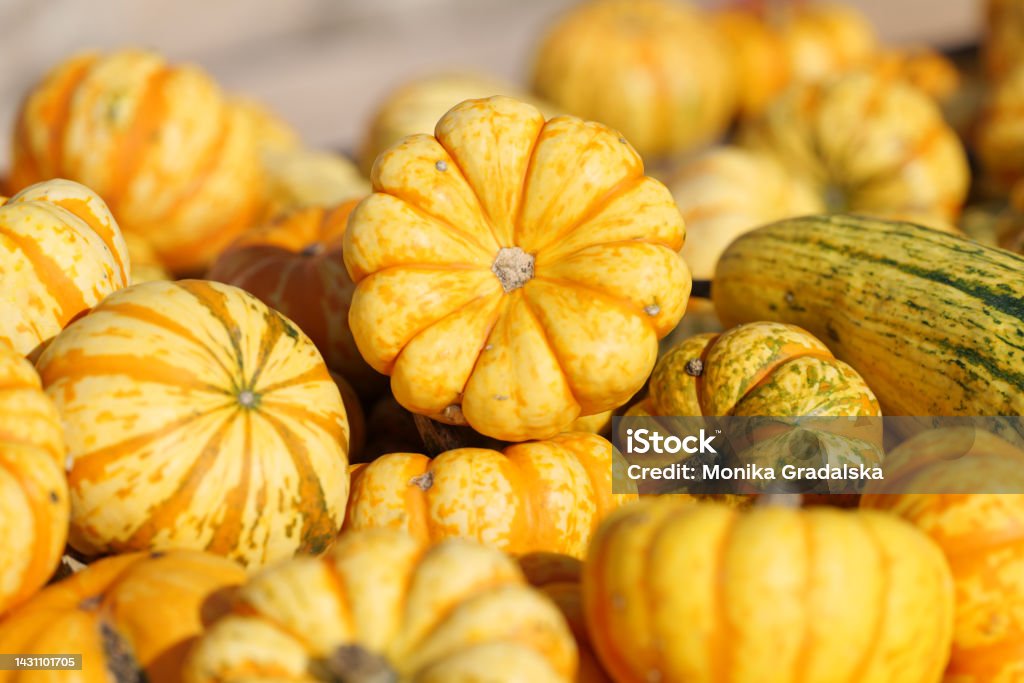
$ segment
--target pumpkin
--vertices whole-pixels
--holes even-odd
[[[51,180],[28,187],[7,200],[0,196],[0,274],[4,281],[4,290],[0,300],[0,345],[8,343],[21,355],[33,355],[72,320],[86,312],[106,295],[127,285],[129,276],[128,251],[117,224],[104,203],[94,192],[79,184],[63,180]]]
[[[1024,7],[1016,0],[984,0],[984,34],[982,40],[982,57],[986,75],[994,82],[998,82],[1024,62]]]
[[[956,66],[948,57],[926,46],[912,46],[898,49],[892,48],[880,51],[869,65],[885,78],[904,80],[927,94],[939,103],[949,102],[961,85],[961,78]]]
[[[344,527],[355,530],[382,527],[399,528],[419,539],[433,541],[452,536],[469,537],[515,555],[543,550],[582,557],[594,528],[611,510],[636,496],[628,493],[612,494],[612,445],[600,436],[588,433],[566,433],[548,440],[511,445],[502,452],[479,448],[461,448],[444,452],[434,458],[414,453],[391,453],[352,468],[352,489]]]
[[[386,385],[386,379],[368,366],[359,353],[349,327],[348,316],[355,286],[346,271],[342,256],[342,239],[350,213],[358,202],[352,201],[333,208],[315,207],[295,209],[264,226],[247,231],[217,258],[207,275],[210,279],[240,287],[294,321],[314,342],[330,368],[352,382],[359,393],[378,396]]]
[[[681,252],[695,279],[711,280],[719,256],[736,237],[763,224],[782,218],[819,212],[824,209],[824,203],[806,179],[793,175],[777,158],[734,146],[723,146],[709,151],[681,165],[665,182],[679,207],[686,225],[687,239]]]
[[[981,166],[989,192],[1002,195],[1007,195],[1014,184],[1024,179],[1024,126],[1019,115],[1024,103],[1024,63],[1018,68],[1013,70],[989,92],[979,114],[973,133],[974,148]]]
[[[939,681],[950,652],[954,608],[951,572],[935,543],[901,519],[881,513],[831,508],[794,509],[768,505],[742,510],[718,504],[683,502],[659,496],[621,508],[603,523],[592,543],[582,573],[584,612],[592,643],[606,669],[617,682],[708,683],[727,680],[736,683],[782,683],[868,680],[883,683],[933,683]]]
[[[35,593],[53,573],[63,553],[69,519],[68,489],[64,473],[64,444],[57,410],[42,391],[40,380],[29,362],[4,344],[0,344],[0,536],[4,544],[4,552],[0,554],[0,616]]]
[[[876,494],[868,489],[860,500],[863,508],[884,510],[901,516],[929,535],[942,548],[950,564],[956,588],[956,616],[952,655],[945,681],[960,683],[988,683],[1019,680],[1024,676],[1024,659],[1020,643],[1024,642],[1024,495],[1002,494],[998,491],[1023,491],[1024,452],[988,432],[970,427],[954,427],[926,431],[901,444],[888,455],[891,475]]]
[[[722,36],[732,56],[735,67],[737,105],[740,114],[744,116],[755,115],[764,109],[766,105],[788,86],[793,77],[789,56],[782,33],[760,14],[745,7],[728,5],[710,14],[711,20]]]
[[[762,116],[747,123],[740,134],[743,145],[773,155],[795,175],[814,185],[829,210],[895,215],[913,213],[953,222],[967,194],[968,174],[966,156],[957,135],[944,120],[936,102],[904,81],[895,81],[871,72],[860,72],[790,89],[768,107]]]
[[[563,554],[539,552],[518,557],[518,562],[528,582],[549,597],[563,614],[576,641],[579,659],[579,668],[575,679],[577,683],[612,683],[612,679],[605,672],[592,649],[583,613],[581,581],[582,563],[580,559]]]
[[[578,664],[572,636],[556,606],[527,584],[515,562],[500,552],[462,539],[452,539],[429,547],[395,530],[378,529],[343,535],[324,557],[298,557],[258,574],[240,589],[232,612],[212,625],[188,656],[183,679],[185,683],[249,681],[256,677],[278,680],[411,681],[429,683],[568,683]]]
[[[171,276],[160,261],[154,250],[147,240],[135,233],[125,233],[123,235],[129,256],[131,265],[130,282],[134,284],[156,280],[169,280]]]
[[[61,671],[44,680],[105,681],[148,681],[152,683],[178,683],[185,654],[202,631],[204,623],[226,607],[231,589],[245,581],[245,571],[237,564],[219,556],[190,550],[176,550],[165,553],[133,553],[99,560],[67,578],[49,586],[0,623],[0,651],[40,656],[67,653],[82,655],[82,671],[76,672]],[[19,681],[29,678],[22,672],[0,671],[0,683]],[[47,673],[33,672],[42,679]]]
[[[602,122],[622,132],[645,158],[657,158],[692,149],[722,136],[735,110],[737,88],[726,43],[703,12],[689,4],[672,0],[594,0],[576,5],[550,28],[538,47],[533,70],[533,87],[538,94],[570,114]]]
[[[510,96],[533,104],[547,116],[553,116],[557,113],[551,104],[532,97],[519,86],[491,76],[472,72],[429,73],[404,82],[387,93],[372,115],[362,141],[358,157],[361,170],[366,174],[370,173],[374,162],[380,153],[410,135],[432,133],[437,122],[448,110],[462,101],[500,95]]]
[[[569,431],[589,432],[596,434],[604,433],[609,427],[612,419],[613,411],[609,410],[597,414],[580,417],[575,420],[570,426]]]
[[[167,268],[175,272],[193,272],[206,266],[215,254],[258,217],[265,199],[256,132],[250,118],[231,104],[205,73],[192,66],[171,66],[159,55],[139,50],[124,50],[104,55],[89,52],[72,57],[49,72],[28,94],[17,119],[13,142],[12,182],[18,187],[57,176],[85,183],[103,197],[123,230],[137,233],[148,239]]]
[[[315,346],[293,323],[240,289],[211,281],[146,282],[114,293],[52,341],[37,363],[44,386],[61,414],[70,458],[68,475],[73,506],[69,543],[83,555],[174,548],[206,549],[254,567],[302,552],[322,552],[341,526],[348,489],[347,463],[348,427],[342,400]]]
[[[683,220],[664,185],[645,175],[640,157],[619,134],[602,125],[563,115],[546,122],[535,107],[503,97],[466,101],[448,112],[437,125],[436,136],[412,136],[379,157],[373,171],[374,192],[354,210],[343,240],[344,262],[356,287],[348,319],[358,350],[373,369],[390,376],[394,397],[411,412],[469,425],[484,435],[508,441],[547,438],[565,430],[578,416],[599,413],[622,405],[641,388],[655,361],[658,339],[673,329],[683,314],[690,288],[690,275],[678,253],[684,238]]]
[[[263,159],[267,177],[270,205],[266,214],[271,217],[299,208],[332,206],[365,196],[369,191],[369,184],[362,176],[354,164],[343,156],[328,152],[302,148],[291,150],[264,150]]]

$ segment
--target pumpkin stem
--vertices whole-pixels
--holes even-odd
[[[300,252],[300,256],[309,257],[316,256],[322,254],[325,250],[325,245],[321,242],[313,242],[303,248]]]
[[[497,277],[506,293],[511,292],[523,286],[534,277],[535,269],[535,257],[518,247],[502,247],[498,252],[491,269]]]
[[[310,672],[316,679],[325,683],[397,683],[399,679],[397,674],[384,657],[358,645],[344,645],[337,648],[327,657],[313,661],[310,666]]]
[[[106,661],[107,669],[116,683],[145,683],[146,678],[133,653],[129,642],[106,621],[102,621],[100,625],[101,640]]]
[[[414,414],[414,421],[418,432],[422,440],[426,454],[433,457],[443,452],[460,448],[501,448],[503,444],[498,441],[482,435],[467,426],[457,426],[439,422],[422,415]]]

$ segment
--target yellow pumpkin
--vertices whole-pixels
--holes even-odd
[[[229,683],[255,680],[412,681],[423,683],[570,683],[578,665],[573,637],[556,607],[526,583],[514,560],[497,551],[462,539],[452,539],[429,547],[395,530],[379,529],[343,535],[329,552],[320,558],[300,557],[275,566],[250,579],[239,591],[233,611],[213,624],[190,653],[184,668],[183,683]]]
[[[22,355],[36,355],[43,345],[74,319],[86,312],[108,294],[129,284],[129,259],[128,250],[117,224],[102,199],[89,189],[77,183],[63,180],[52,180],[27,187],[8,200],[0,196],[0,273],[5,284],[0,299],[0,344],[7,343]]]
[[[752,116],[763,110],[765,106],[789,85],[793,77],[793,71],[782,33],[761,15],[746,8],[728,5],[711,14],[711,19],[725,40],[733,59],[737,84],[738,109],[741,115]]]
[[[70,458],[68,475],[73,506],[69,543],[83,555],[176,548],[205,549],[254,567],[299,553],[325,550],[341,526],[348,490],[347,460],[348,426],[341,397],[313,343],[289,321],[242,290],[211,281],[144,282],[110,296],[52,341],[36,364],[46,389],[61,414]]]
[[[961,78],[956,66],[948,57],[926,46],[911,46],[903,48],[891,48],[880,51],[870,63],[870,67],[884,77],[908,82],[940,103],[944,103],[950,100],[961,85]]]
[[[576,683],[612,683],[612,678],[605,672],[592,649],[583,612],[581,581],[582,571],[582,561],[576,557],[554,553],[538,552],[519,557],[518,562],[528,582],[549,597],[563,614],[576,641],[579,658],[579,668],[575,679]]]
[[[167,268],[178,273],[203,268],[221,248],[256,219],[263,207],[265,190],[253,120],[230,103],[206,74],[193,66],[171,66],[156,54],[137,50],[124,50],[104,55],[91,52],[74,56],[53,69],[29,92],[18,117],[13,143],[12,182],[19,187],[58,176],[87,184],[106,201],[122,229],[147,238]]]
[[[1024,178],[1024,123],[1019,114],[1024,105],[1024,63],[1014,69],[990,91],[976,121],[974,132],[974,148],[990,190],[998,194],[1006,195],[1013,186]]]
[[[362,141],[358,157],[361,170],[368,175],[378,155],[407,136],[417,134],[432,134],[437,121],[455,105],[466,100],[503,95],[533,104],[548,117],[557,113],[550,104],[532,97],[519,86],[488,75],[468,72],[430,74],[409,80],[388,92],[371,117]]]
[[[452,422],[464,421],[482,434],[510,442],[549,437],[565,430],[577,417],[609,410],[626,403],[642,386],[656,359],[658,339],[668,333],[684,314],[691,277],[678,253],[684,238],[683,220],[664,185],[644,175],[643,162],[622,136],[602,125],[563,115],[546,122],[536,108],[502,96],[460,103],[440,120],[434,136],[412,136],[379,157],[372,178],[375,192],[354,209],[342,243],[345,263],[356,288],[348,318],[357,347],[371,367],[390,376],[394,397],[410,411]]]
[[[946,124],[936,102],[906,82],[889,79],[869,71],[844,75],[824,82],[795,87],[773,102],[759,118],[746,124],[739,135],[745,146],[773,155],[794,174],[812,184],[831,211],[851,211],[886,215],[913,214],[932,216],[949,222],[957,217],[967,192],[969,176],[965,152],[955,132]]]
[[[170,280],[171,276],[161,262],[155,251],[146,239],[135,233],[124,233],[124,238],[130,258],[131,268],[130,279],[132,284],[157,280]]]
[[[5,549],[0,554],[0,617],[41,588],[57,567],[64,549],[69,519],[68,487],[64,472],[65,448],[58,414],[53,404],[42,391],[40,380],[30,363],[6,345],[0,342],[0,535]]]
[[[734,113],[737,89],[726,43],[705,14],[688,3],[671,0],[590,0],[572,8],[548,30],[538,49],[533,69],[533,87],[538,94],[570,114],[599,121],[622,132],[643,156],[654,158],[685,151],[714,140],[724,132]]]
[[[1024,7],[1016,0],[984,0],[984,33],[982,41],[982,55],[986,74],[992,81],[997,82],[1004,78],[1024,62]]]
[[[399,528],[426,542],[456,536],[472,538],[512,554],[546,551],[581,557],[596,526],[612,510],[636,495],[612,493],[612,445],[602,437],[587,433],[565,433],[549,440],[511,445],[503,453],[489,449],[463,448],[444,452],[433,458],[413,453],[391,453],[352,468],[352,488],[344,528],[355,530],[382,527]]]
[[[57,681],[76,683],[119,681],[147,681],[151,683],[180,683],[184,655],[202,631],[205,622],[228,608],[230,591],[245,580],[244,568],[222,557],[196,551],[176,550],[165,553],[135,553],[102,559],[44,589],[0,623],[0,652],[30,655],[78,654],[82,660],[81,671],[0,671],[0,683],[19,683],[23,681]]]
[[[366,195],[369,191],[369,184],[352,162],[340,155],[322,151],[301,148],[290,150],[263,150],[263,161],[267,176],[269,204],[266,214],[270,217],[298,209],[315,207],[334,206]]]
[[[659,496],[622,508],[606,520],[593,540],[583,570],[584,610],[591,641],[605,668],[618,683],[716,683],[786,683],[838,681],[873,681],[879,683],[937,683],[949,657],[954,607],[951,572],[936,543],[904,521],[887,514],[829,508],[792,509],[768,505],[742,510],[718,504],[681,502]]]
[[[1021,491],[1024,486],[1024,452],[990,433],[969,427],[953,427],[922,432],[891,451],[887,459],[889,481],[881,482],[878,494],[867,490],[861,499],[861,507],[896,513],[925,532],[942,548],[952,569],[956,590],[956,617],[952,655],[945,680],[951,683],[978,683],[1013,682],[1024,678],[1024,495],[994,493],[1001,490]]]
[[[787,217],[816,213],[824,211],[824,202],[806,180],[793,174],[776,158],[754,151],[732,146],[723,146],[709,151],[682,165],[666,179],[666,184],[680,209],[686,225],[687,237],[681,253],[695,279],[710,280],[713,276],[718,257],[736,237],[763,224]]]

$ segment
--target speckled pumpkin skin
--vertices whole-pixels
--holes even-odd
[[[661,157],[695,148],[722,135],[734,114],[737,88],[726,42],[703,13],[689,4],[667,0],[596,0],[577,4],[551,27],[539,46],[533,69],[533,90],[570,114],[602,122],[622,132],[645,158]]]
[[[0,553],[0,616],[35,593],[51,576],[59,561],[66,541],[70,510],[67,483],[64,472],[65,447],[58,414],[54,405],[43,392],[39,378],[30,363],[4,344],[0,344],[0,536],[4,544],[4,551]]]
[[[26,672],[0,671],[0,683],[19,683],[26,680],[60,683],[87,683],[117,680],[145,680],[151,683],[180,683],[183,656],[202,631],[206,621],[227,608],[229,591],[246,580],[243,567],[222,557],[196,551],[176,550],[163,554],[133,553],[100,560],[43,590],[0,623],[0,651],[40,656],[66,652],[83,655],[81,671]]]
[[[64,180],[50,180],[26,188],[9,199],[0,197],[0,275],[4,284],[0,299],[0,344],[7,343],[22,355],[34,354],[70,322],[87,311],[109,293],[126,286],[129,281],[129,254],[118,226],[103,200],[94,192],[80,184]]]
[[[347,378],[361,394],[377,395],[386,387],[386,378],[370,368],[360,355],[349,327],[349,311],[355,287],[344,266],[342,240],[349,217],[359,200],[353,200],[332,208],[314,207],[296,209],[282,215],[267,225],[247,231],[218,257],[208,273],[210,279],[240,287],[295,322],[317,346],[329,368]]]
[[[546,551],[582,557],[592,533],[602,519],[616,507],[635,498],[635,494],[612,494],[612,445],[600,436],[586,433],[566,433],[548,440],[511,445],[503,453],[489,449],[465,448],[444,452],[432,459],[420,454],[398,453],[384,455],[370,463],[352,466],[352,489],[344,528],[349,529],[392,527],[402,529],[420,539],[433,541],[452,536],[468,537],[513,554]]]
[[[11,183],[18,188],[49,178],[67,178],[88,185],[104,199],[123,230],[147,237],[165,265],[174,272],[193,272],[208,265],[214,255],[254,221],[266,200],[256,129],[251,117],[230,103],[207,74],[192,66],[171,66],[153,52],[124,50],[104,55],[90,52],[74,56],[53,69],[30,91],[19,114],[14,135]]]
[[[345,534],[325,556],[295,558],[255,576],[240,590],[233,612],[213,624],[188,656],[183,683],[238,683],[271,677],[279,681],[309,681],[331,655],[372,655],[392,673],[361,680],[415,681],[421,683],[571,683],[578,664],[573,638],[560,612],[544,595],[527,585],[515,561],[502,553],[464,539],[450,539],[429,547],[394,529],[377,529]],[[337,674],[320,676],[320,680],[345,680]]]
[[[606,670],[620,683],[715,683],[777,683],[867,681],[882,683],[938,683],[948,658],[953,628],[953,586],[949,567],[935,543],[908,524],[890,515],[823,508],[801,510],[759,505],[747,511],[709,503],[681,503],[660,496],[622,508],[607,519],[594,538],[583,571],[584,609],[591,640]]]
[[[891,451],[887,459],[902,491],[951,491],[943,494],[873,494],[867,491],[861,499],[861,507],[883,510],[902,516],[929,535],[942,548],[952,569],[956,590],[956,618],[952,656],[945,678],[946,683],[1013,683],[1024,678],[1024,494],[969,493],[973,491],[1023,490],[1024,452],[990,433],[968,428],[948,428],[923,432]]]
[[[642,160],[624,138],[605,126],[566,116],[546,121],[536,108],[502,96],[458,104],[437,123],[436,136],[411,136],[378,158],[372,177],[375,192],[353,211],[343,242],[345,265],[357,286],[348,320],[357,346],[370,366],[389,376],[396,400],[413,412],[443,419],[458,415],[481,434],[508,441],[548,438],[564,430],[579,416],[599,413],[622,405],[641,388],[656,359],[658,339],[668,333],[684,314],[691,278],[678,252],[684,240],[683,221],[668,191],[657,181],[644,175]]]
[[[84,554],[184,548],[205,549],[255,567],[303,552],[321,552],[341,527],[348,490],[347,457],[348,425],[340,394],[314,345],[293,323],[236,287],[200,280],[142,283],[109,296],[88,315],[67,328],[47,348],[36,364],[47,392],[60,412],[70,459],[68,475],[72,504],[71,545]]]
[[[812,184],[831,211],[853,211],[886,216],[921,215],[949,221],[955,220],[966,197],[969,179],[966,154],[954,130],[946,123],[936,102],[909,84],[867,70],[789,89],[740,131],[740,140],[746,146],[774,156],[794,174]]]

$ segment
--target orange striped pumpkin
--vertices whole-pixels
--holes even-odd
[[[348,490],[347,461],[348,426],[341,397],[314,345],[293,323],[240,289],[214,282],[187,280],[175,282],[155,281],[132,286],[109,297],[55,339],[38,360],[38,368],[45,387],[61,414],[69,450],[72,515],[70,544],[85,555],[172,547],[203,549],[231,557],[253,567],[301,552],[322,552],[341,527]]]
[[[354,530],[382,527],[400,528],[424,541],[460,536],[472,538],[512,554],[542,551],[562,553],[581,557],[596,526],[612,510],[636,495],[612,493],[612,445],[602,437],[588,433],[566,433],[551,439],[509,446],[504,452],[478,448],[462,448],[444,452],[432,459],[422,454],[394,453],[352,467],[352,489],[344,528]]]
[[[4,293],[0,300],[0,343],[6,342],[22,355],[33,354],[72,320],[87,311],[106,295],[127,285],[129,281],[129,258],[127,248],[117,224],[102,199],[89,189],[77,183],[63,180],[52,180],[27,187],[9,200],[0,197],[0,275],[4,282]]]
[[[459,683],[569,683],[578,662],[572,636],[558,608],[526,583],[514,560],[495,550],[464,539],[450,539],[430,547],[396,530],[378,529],[342,535],[335,546],[322,557],[298,557],[261,572],[240,589],[231,612],[214,623],[191,650],[183,672],[183,683],[245,683],[257,680],[296,681]]]
[[[370,368],[359,353],[348,324],[349,310],[355,286],[346,271],[342,255],[342,240],[350,213],[359,201],[353,200],[331,209],[315,207],[294,210],[265,226],[246,232],[218,257],[208,274],[208,278],[242,288],[294,321],[316,344],[329,368],[347,378],[360,394],[377,395],[386,387],[386,378]]]
[[[232,589],[245,581],[246,573],[239,564],[215,555],[185,549],[165,553],[133,553],[100,560],[67,578],[49,586],[0,623],[0,652],[33,655],[72,653],[82,656],[82,671],[32,672],[40,678],[31,678],[22,672],[0,671],[0,683],[29,680],[74,682],[143,681],[150,683],[180,683],[183,656],[202,631],[205,623],[228,609]]]
[[[266,199],[256,129],[251,117],[227,101],[215,83],[197,67],[169,65],[161,56],[145,51],[125,50],[105,55],[87,53],[74,56],[53,69],[29,92],[18,117],[14,136],[11,181],[17,188],[51,177],[67,178],[87,184],[104,198],[123,229],[147,237],[166,266],[175,272],[194,271],[207,265],[212,257],[258,216]]]
[[[64,549],[69,520],[68,488],[64,472],[64,442],[56,408],[43,392],[39,378],[29,362],[4,344],[0,344],[0,538],[4,544],[0,556],[0,616],[35,593],[53,573]]]

